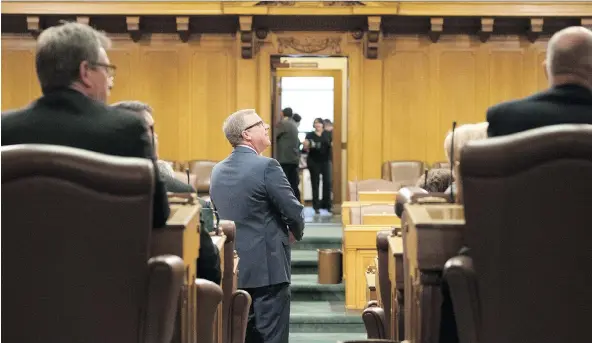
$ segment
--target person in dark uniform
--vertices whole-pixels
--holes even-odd
[[[324,123],[322,118],[316,118],[314,121],[314,131],[308,133],[305,138],[304,149],[308,152],[307,161],[307,165],[310,173],[313,199],[313,207],[316,214],[320,213],[320,209],[325,209],[330,213],[332,208],[331,189],[331,138],[330,133],[324,130]],[[322,195],[322,199],[319,199],[319,185],[321,175],[323,180]]]

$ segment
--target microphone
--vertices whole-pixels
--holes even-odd
[[[452,126],[451,140],[450,155],[450,168],[451,176],[453,175],[453,171],[455,162],[454,157],[454,135],[457,123],[456,121],[453,121]],[[451,182],[451,191],[450,195],[452,203],[455,203],[455,199],[454,192],[453,184]]]

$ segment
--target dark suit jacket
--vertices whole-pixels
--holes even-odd
[[[153,205],[153,227],[158,228],[164,227],[170,213],[168,202],[164,185],[159,176],[155,156],[145,123],[139,118],[120,111],[95,101],[72,89],[64,89],[54,91],[43,96],[24,109],[2,113],[1,126],[1,146],[19,144],[47,144],[67,146],[84,149],[104,154],[128,157],[141,157],[150,159],[154,162],[155,180],[155,189]]]
[[[511,134],[545,126],[564,124],[592,124],[592,91],[577,85],[561,85],[535,94],[523,99],[501,103],[488,109],[487,120],[489,122],[488,137],[501,136]]]
[[[213,168],[210,189],[210,196],[218,211],[221,219],[234,220],[236,227],[235,245],[240,259],[239,265],[238,288],[254,288],[291,282],[291,249],[289,239],[289,230],[298,241],[302,239],[304,226],[303,206],[296,198],[279,163],[274,159],[258,155],[254,150],[244,146],[237,146],[229,157],[219,163]]]
[[[221,280],[221,270],[219,252],[207,230],[201,228],[200,233],[200,239],[199,258],[197,259],[198,273],[198,277],[204,279],[220,284]],[[196,193],[195,189],[190,185],[183,182],[167,174],[162,173],[161,176],[164,181],[167,192],[180,193]]]
[[[291,119],[285,118],[278,122],[275,130],[276,142],[275,156],[277,161],[281,164],[299,164],[300,158],[300,141],[298,135],[298,129],[296,123]]]

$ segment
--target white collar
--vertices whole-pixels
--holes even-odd
[[[253,151],[257,154],[259,154],[255,149],[247,145],[246,145],[241,144],[237,146],[244,147],[245,147],[252,150]]]

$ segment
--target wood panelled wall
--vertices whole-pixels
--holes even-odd
[[[415,159],[433,162],[444,159],[443,140],[454,119],[459,124],[484,121],[486,107],[501,101],[518,98],[546,87],[546,80],[541,66],[544,59],[546,38],[530,44],[523,36],[494,36],[486,43],[482,43],[473,35],[445,35],[435,44],[424,36],[407,36],[385,37],[380,43],[379,60],[364,59],[362,42],[353,40],[348,33],[293,33],[289,36],[311,39],[330,36],[340,38],[339,54],[349,57],[348,119],[347,147],[348,175],[342,179],[379,178],[382,161],[400,159]],[[148,102],[155,110],[156,130],[159,136],[161,158],[173,160],[204,159],[219,160],[225,157],[231,150],[221,130],[222,123],[227,115],[239,108],[256,108],[264,119],[269,120],[271,116],[270,56],[280,51],[275,34],[262,45],[252,60],[241,59],[238,39],[230,35],[205,35],[183,44],[176,35],[155,35],[134,44],[127,35],[115,36],[110,58],[118,69],[110,102],[132,99]],[[2,35],[2,110],[24,106],[40,95],[34,68],[34,39],[25,35]],[[281,54],[302,53],[284,45]],[[336,54],[334,46],[316,54]]]

